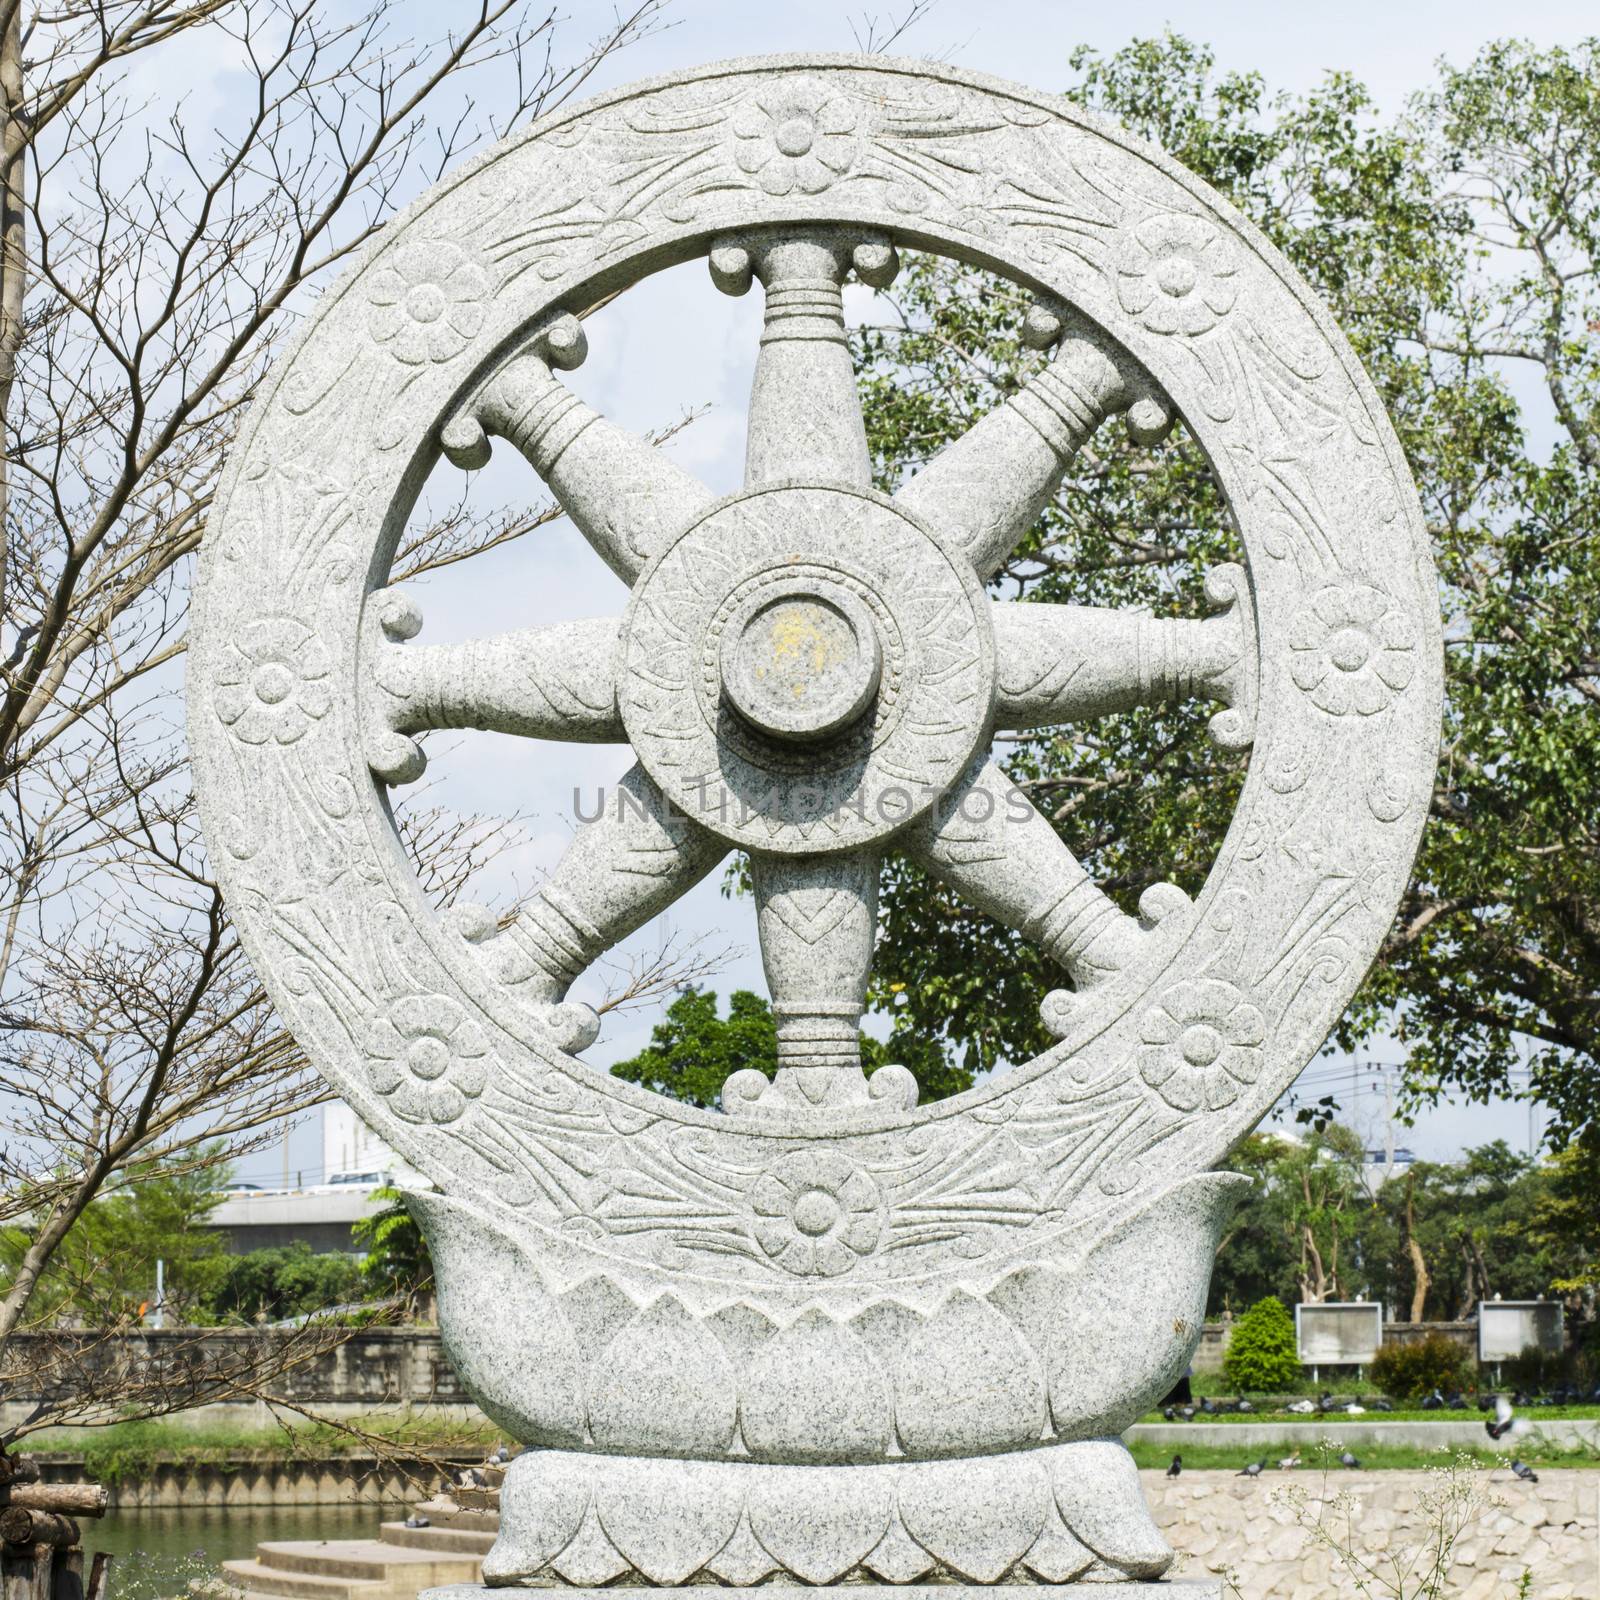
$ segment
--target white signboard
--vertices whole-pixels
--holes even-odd
[[[1295,1311],[1298,1358],[1304,1366],[1367,1365],[1382,1345],[1383,1307],[1378,1302],[1326,1302],[1317,1304],[1296,1304]]]
[[[1494,1300],[1478,1302],[1478,1353],[1480,1362],[1496,1362],[1517,1359],[1529,1346],[1550,1354],[1560,1354],[1564,1346],[1564,1324],[1563,1305],[1558,1301],[1513,1301]]]

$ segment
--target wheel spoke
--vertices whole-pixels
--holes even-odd
[[[1137,922],[1123,912],[1097,887],[1045,818],[988,755],[976,759],[958,786],[900,839],[901,848],[914,861],[989,916],[1029,938],[1069,972],[1080,989],[1113,975],[1131,962],[1143,936]]]
[[[420,631],[421,613],[404,591],[390,590],[372,598],[364,636],[362,701],[369,765],[389,782],[413,782],[425,768],[421,748],[409,735],[434,729],[473,728],[528,737],[595,743],[626,739],[617,705],[615,668],[620,620],[601,618],[521,630],[455,645],[419,646],[402,643]]]
[[[839,230],[814,230],[717,245],[709,257],[714,282],[727,293],[742,294],[758,279],[766,292],[764,325],[748,412],[746,488],[793,479],[868,487],[871,480],[870,461],[843,317],[842,283],[853,267],[862,280],[880,287],[891,282],[898,264],[891,246]]]
[[[1171,408],[1151,379],[1099,330],[1036,306],[1025,323],[1024,338],[1040,348],[1056,342],[1057,352],[1047,367],[940,452],[895,495],[896,501],[940,529],[964,548],[981,578],[989,578],[1036,522],[1080,448],[1110,413],[1128,410],[1130,432],[1141,442],[1157,442],[1171,425]]]
[[[604,799],[599,816],[581,826],[547,881],[526,903],[508,927],[480,944],[498,978],[537,1006],[561,1002],[571,984],[601,955],[684,895],[724,857],[729,846],[670,806],[653,781],[636,764]]]
[[[664,539],[715,499],[710,490],[645,440],[617,426],[583,402],[555,377],[553,368],[576,368],[586,352],[586,339],[575,317],[559,316],[521,351],[495,373],[444,426],[440,440],[446,455],[458,466],[474,470],[489,460],[488,434],[505,437],[526,457],[603,560],[630,585]]]
[[[1009,730],[1080,721],[1145,705],[1198,697],[1223,701],[1230,708],[1212,718],[1211,736],[1227,749],[1247,746],[1252,735],[1258,676],[1257,642],[1248,583],[1243,569],[1229,563],[1207,575],[1207,594],[1217,614],[1205,620],[1159,619],[1143,612],[1060,605],[1004,603],[993,606],[998,682],[996,725]]]
[[[873,852],[852,856],[787,857],[752,855],[751,862],[763,962],[777,1027],[777,1078],[769,1085],[758,1071],[743,1072],[724,1092],[724,1107],[737,1114],[753,1109],[834,1109],[866,1101],[870,1090],[860,1064],[859,1019],[863,1011],[877,919],[879,855]],[[901,1103],[915,1103],[915,1083],[902,1071],[880,1082],[876,1073],[870,1089],[877,1099],[893,1086]]]

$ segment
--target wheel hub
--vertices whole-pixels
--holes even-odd
[[[994,694],[993,639],[987,600],[969,563],[917,518],[875,492],[838,485],[783,484],[757,488],[715,504],[670,541],[639,579],[624,625],[621,706],[625,727],[646,769],[679,808],[736,845],[781,853],[827,853],[888,836],[927,810],[959,776],[988,730]]]

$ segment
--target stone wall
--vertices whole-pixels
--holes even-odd
[[[1158,1471],[1140,1474],[1154,1517],[1183,1560],[1176,1577],[1231,1572],[1245,1600],[1323,1600],[1358,1592],[1346,1568],[1299,1522],[1284,1492],[1292,1487],[1306,1495],[1306,1511],[1313,1521],[1320,1511],[1336,1538],[1374,1564],[1381,1576],[1392,1576],[1391,1563],[1430,1541],[1425,1497],[1437,1491],[1437,1478],[1428,1472],[1341,1473],[1337,1477],[1273,1475],[1253,1480],[1229,1473],[1194,1471],[1171,1481]],[[1513,1600],[1523,1572],[1533,1574],[1528,1592],[1536,1600],[1596,1600],[1600,1595],[1600,1471],[1550,1470],[1533,1486],[1505,1472],[1492,1473],[1487,1486],[1491,1501],[1476,1514],[1457,1545],[1444,1591],[1455,1600]],[[1378,1582],[1373,1593],[1389,1594],[1391,1585]]]
[[[304,1339],[297,1330],[265,1328],[173,1329],[109,1337],[93,1332],[14,1335],[8,1346],[8,1365],[18,1374],[38,1370],[69,1370],[74,1384],[112,1394],[125,1375],[157,1368],[171,1382],[182,1383],[185,1372],[194,1372],[196,1392],[202,1391],[207,1371],[240,1370],[253,1349]],[[437,1328],[362,1328],[343,1342],[294,1365],[271,1386],[273,1396],[316,1407],[348,1407],[471,1404],[468,1396],[445,1358]],[[0,1394],[0,1417],[27,1408],[37,1397],[23,1380]],[[65,1341],[78,1342],[68,1367],[50,1359],[50,1348]]]

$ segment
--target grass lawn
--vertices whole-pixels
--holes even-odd
[[[140,1479],[159,1462],[219,1463],[244,1453],[261,1460],[311,1459],[363,1454],[375,1448],[361,1433],[379,1438],[391,1449],[427,1454],[487,1453],[506,1437],[492,1425],[396,1413],[362,1419],[355,1434],[331,1423],[299,1421],[279,1427],[251,1428],[234,1425],[190,1425],[169,1421],[122,1422],[95,1429],[46,1429],[17,1442],[17,1454],[63,1452],[82,1457],[86,1477],[107,1484]]]
[[[1240,1423],[1265,1422],[1300,1423],[1321,1422],[1331,1425],[1347,1422],[1481,1422],[1489,1413],[1479,1412],[1474,1400],[1467,1410],[1423,1411],[1414,1407],[1400,1408],[1385,1412],[1371,1409],[1369,1396],[1348,1396],[1369,1408],[1363,1414],[1354,1418],[1340,1411],[1306,1414],[1294,1413],[1281,1409],[1266,1409],[1271,1400],[1252,1400],[1252,1412],[1209,1415],[1197,1410],[1193,1423]],[[1562,1420],[1600,1420],[1600,1405],[1518,1407],[1518,1416],[1533,1424]],[[1139,1419],[1146,1423],[1163,1423],[1167,1420],[1159,1408]]]
[[[1473,1465],[1484,1469],[1505,1468],[1512,1455],[1536,1469],[1559,1468],[1600,1469],[1600,1457],[1592,1453],[1539,1448],[1534,1441],[1520,1440],[1512,1453],[1503,1454],[1485,1442],[1488,1448],[1467,1450],[1442,1447],[1430,1450],[1406,1446],[1357,1447],[1353,1450],[1363,1470],[1416,1469],[1447,1466],[1467,1456]],[[1268,1471],[1262,1475],[1280,1483],[1294,1476],[1321,1476],[1325,1457],[1315,1446],[1298,1446],[1302,1463],[1295,1473],[1278,1471],[1275,1464],[1298,1448],[1290,1444],[1249,1449],[1196,1443],[1173,1446],[1139,1441],[1130,1443],[1130,1451],[1140,1468],[1166,1469],[1176,1449],[1182,1453],[1184,1469],[1225,1469],[1237,1472],[1250,1460],[1266,1460]],[[1336,1478],[1346,1471],[1339,1464],[1337,1448],[1326,1458],[1330,1476]]]

